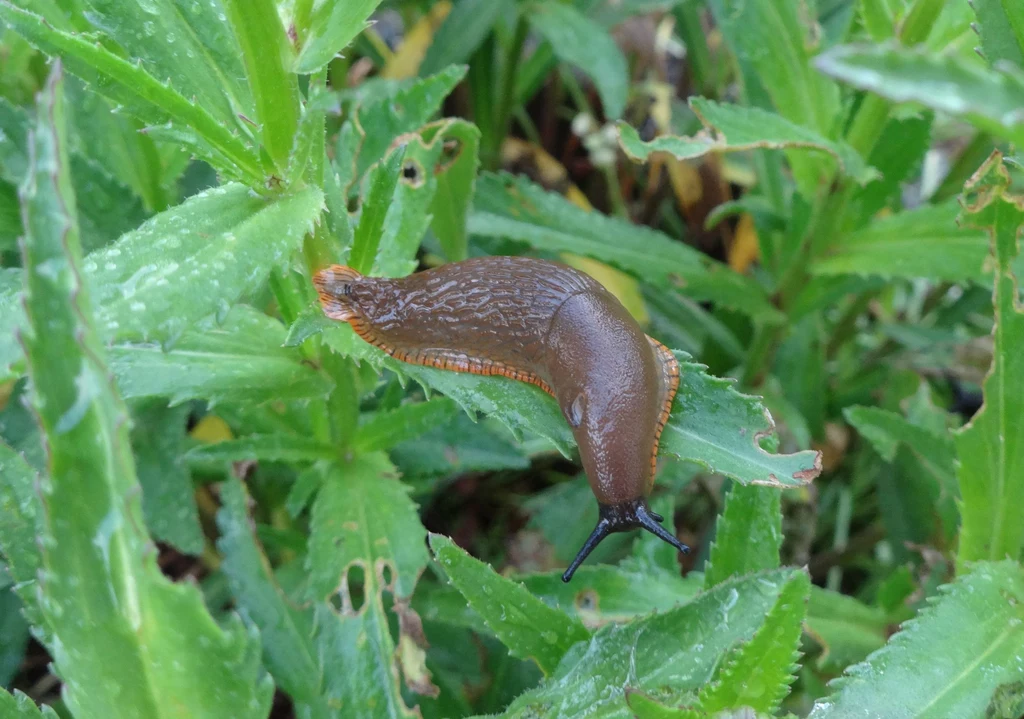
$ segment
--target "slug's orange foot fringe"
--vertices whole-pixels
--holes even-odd
[[[312,280],[318,293],[320,302],[325,314],[332,319],[343,321],[348,321],[358,316],[357,312],[350,299],[352,284],[364,276],[347,266],[339,265],[332,265],[317,272]]]
[[[689,553],[689,548],[659,524],[664,520],[662,516],[650,510],[644,497],[614,505],[599,504],[599,520],[595,528],[563,575],[562,580],[568,584],[577,569],[598,544],[610,534],[640,528],[645,529],[684,553]]]

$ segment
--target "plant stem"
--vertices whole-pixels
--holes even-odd
[[[917,0],[907,14],[900,28],[899,37],[903,45],[910,47],[924,42],[928,37],[934,25],[946,4],[946,0]]]
[[[312,12],[313,0],[295,0],[293,18],[293,26],[295,34],[295,43],[296,47],[300,48],[304,45],[308,31]]]

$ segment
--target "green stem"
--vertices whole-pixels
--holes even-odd
[[[529,24],[524,12],[520,12],[502,69],[502,77],[497,101],[499,105],[494,117],[493,132],[496,143],[497,154],[500,158],[500,148],[510,126],[512,109],[514,105],[516,76],[520,60],[529,29]]]
[[[917,0],[907,14],[905,19],[902,23],[899,33],[899,37],[903,45],[910,47],[924,42],[929,36],[934,25],[946,4],[946,0]]]
[[[617,172],[616,166],[602,166],[601,168],[606,180],[611,206],[615,216],[628,220],[630,219],[628,209],[622,191]]]
[[[485,168],[497,168],[499,160],[499,141],[494,138],[493,75],[493,38],[490,37],[484,41],[473,55],[469,63],[468,79],[471,93],[472,116],[481,133],[480,146],[481,165]]]

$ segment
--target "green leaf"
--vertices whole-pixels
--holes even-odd
[[[460,261],[468,257],[467,219],[473,200],[479,162],[480,132],[476,125],[457,119],[448,119],[441,127],[439,133],[445,145],[440,163],[436,169],[437,187],[430,209],[432,215],[431,228],[440,243],[447,259],[453,262]],[[495,5],[501,4],[495,0],[485,0]],[[449,151],[448,144],[452,143],[455,147]]]
[[[983,386],[984,404],[968,425],[956,434],[962,521],[957,565],[976,559],[1018,558],[1024,545],[1024,527],[1016,510],[1024,501],[1024,424],[1020,420],[1024,413],[1024,308],[1020,307],[1018,296],[1019,282],[1011,267],[1020,250],[1018,235],[1024,223],[1024,197],[1009,194],[1010,177],[998,153],[994,154],[965,186],[963,224],[983,230],[991,236],[992,260],[995,270],[993,301],[995,310],[994,343],[992,364]]]
[[[806,572],[797,572],[782,589],[775,604],[766,616],[763,626],[757,630],[751,641],[741,646],[728,657],[713,682],[704,687],[699,696],[699,706],[708,713],[744,707],[771,714],[777,711],[795,677],[793,673],[797,667],[798,649],[810,588],[810,578]]]
[[[192,479],[182,457],[189,409],[186,405],[169,409],[164,402],[158,400],[145,404],[134,411],[131,439],[136,459],[138,477],[142,490],[142,507],[147,527],[157,540],[166,542],[185,554],[200,555],[206,546],[195,500]]]
[[[338,455],[335,448],[316,439],[299,435],[268,434],[266,435],[251,435],[241,438],[197,446],[187,453],[188,458],[196,460],[234,462],[251,460],[271,462],[286,462],[290,463],[311,462],[323,459],[332,459]]]
[[[118,344],[110,347],[110,364],[121,392],[126,398],[147,397],[168,397],[172,405],[191,399],[202,399],[213,405],[223,401],[244,401],[252,403],[326,396],[330,388],[327,378],[304,361],[300,352],[284,346],[285,329],[278,321],[242,304],[230,309],[222,325],[206,319],[184,333],[166,352],[159,344]]]
[[[138,60],[149,75],[167,81],[183,97],[192,98],[227,126],[243,129],[237,114],[250,115],[253,110],[252,97],[246,84],[241,52],[220,0],[203,3],[192,3],[185,0],[162,0],[150,3],[125,3],[118,0],[88,0],[88,21],[119,44],[131,59]]]
[[[6,560],[9,573],[15,584],[15,589],[25,605],[26,618],[35,626],[40,626],[41,622],[37,607],[37,574],[41,565],[41,550],[37,542],[42,526],[36,491],[38,479],[37,473],[22,456],[0,441],[0,551]]]
[[[329,701],[339,702],[355,716],[410,716],[402,700],[394,665],[396,647],[384,609],[382,594],[387,588],[394,596],[396,609],[404,611],[414,587],[429,558],[424,539],[426,534],[405,486],[398,480],[394,469],[382,453],[372,453],[327,468],[323,484],[312,510],[309,550],[306,561],[310,596],[316,611],[318,655],[325,670],[325,685]],[[360,579],[362,583],[363,606],[356,606],[353,591]],[[340,602],[340,611],[332,602]]]
[[[281,178],[286,173],[299,121],[300,104],[297,77],[291,70],[294,54],[293,46],[286,35],[274,0],[223,0],[241,51],[247,78],[253,94],[256,117],[251,119],[258,123],[263,145],[273,161]]]
[[[1012,0],[974,0],[971,4],[978,20],[977,29],[981,38],[984,55],[990,65],[995,66],[998,62],[1003,61],[1014,64],[1019,68],[1024,68],[1024,7]]]
[[[432,533],[429,537],[431,548],[444,572],[486,624],[507,647],[512,655],[522,659],[532,659],[546,676],[550,676],[568,650],[576,643],[589,639],[590,634],[577,619],[549,606],[534,596],[522,585],[500,576],[487,565],[471,557],[448,538]]]
[[[554,1],[535,3],[526,10],[532,28],[549,42],[556,56],[562,61],[572,65],[591,78],[600,96],[605,116],[610,119],[620,118],[624,112],[629,86],[629,72],[626,60],[619,47],[605,28],[587,17],[570,5]]]
[[[791,570],[776,570],[721,584],[681,606],[663,613],[654,614],[623,625],[615,624],[604,627],[586,643],[577,645],[560,663],[558,671],[536,688],[523,694],[510,705],[504,716],[513,719],[536,717],[538,708],[543,708],[544,716],[582,716],[588,713],[595,716],[623,718],[630,716],[625,700],[625,687],[672,697],[696,690],[710,681],[723,654],[737,642],[751,639],[795,573]]]
[[[758,284],[688,246],[652,229],[579,208],[561,195],[550,193],[526,179],[505,174],[485,174],[479,178],[468,228],[471,233],[503,237],[527,243],[538,249],[550,252],[566,252],[591,257],[613,265],[645,281],[662,288],[677,288],[695,299],[714,301],[765,320],[777,320],[780,316]]]
[[[6,719],[57,719],[58,715],[49,707],[44,705],[41,710],[27,695],[16,691],[13,696],[0,688],[0,714]]]
[[[226,308],[259,286],[273,267],[282,265],[300,245],[303,237],[319,216],[323,205],[323,194],[311,187],[268,203],[240,185],[226,185],[209,190],[155,217],[108,247],[88,255],[83,267],[95,301],[103,334],[110,339],[172,341],[197,321]],[[203,292],[195,292],[196,283],[202,283]]]
[[[836,239],[825,255],[811,264],[811,272],[822,275],[853,274],[900,278],[914,278],[921,277],[953,281],[982,279],[985,274],[988,241],[984,233],[976,228],[957,225],[958,204],[954,202],[904,211],[875,220],[862,229]]]
[[[384,157],[395,140],[402,135],[419,130],[439,111],[444,100],[466,75],[467,66],[451,66],[432,76],[420,79],[392,94],[386,94],[366,101],[359,106],[356,113],[359,132],[364,136],[359,150],[354,178],[361,178],[369,168]]]
[[[389,411],[376,411],[367,422],[360,424],[352,446],[363,453],[388,449],[401,442],[417,437],[433,427],[445,424],[453,418],[458,410],[457,404],[446,398],[436,398],[427,402],[421,402],[404,405]]]
[[[838,160],[843,171],[862,185],[877,177],[877,171],[867,165],[863,159],[854,149],[842,142],[829,140],[817,132],[795,123],[782,116],[755,107],[721,104],[702,98],[693,98],[689,103],[705,127],[705,131],[693,137],[661,136],[649,142],[641,141],[635,129],[623,122],[618,124],[621,146],[634,161],[647,162],[652,152],[666,152],[680,159],[690,159],[703,156],[710,152],[737,152],[758,149],[795,149],[824,152]],[[826,167],[822,167],[816,181],[824,179]]]
[[[168,583],[156,563],[156,551],[144,529],[139,488],[129,443],[127,410],[109,382],[102,344],[92,322],[88,291],[80,279],[81,253],[70,186],[58,63],[40,97],[39,114],[33,142],[32,167],[22,191],[25,231],[26,304],[30,325],[24,339],[32,383],[32,401],[47,442],[49,479],[40,487],[42,570],[39,575],[43,629],[57,672],[63,681],[63,698],[70,712],[80,716],[266,716],[272,696],[272,683],[258,680],[259,645],[255,635],[246,635],[236,620],[223,629],[209,615],[195,586]]]
[[[452,477],[471,471],[495,471],[507,469],[526,469],[530,464],[522,449],[510,440],[496,420],[486,420],[476,423],[464,413],[458,413],[449,422],[435,426],[417,438],[404,440],[390,448],[391,459],[401,471],[407,484],[411,484],[415,490],[422,490],[425,483],[415,481],[435,477]]]
[[[979,562],[952,584],[942,587],[939,596],[914,619],[904,624],[884,648],[876,652],[865,662],[851,668],[836,684],[837,692],[817,703],[810,716],[814,719],[857,716],[913,716],[918,717],[983,716],[998,686],[1018,680],[1024,655],[1024,577],[1017,562],[1004,561],[997,563]]]
[[[0,17],[12,28],[46,53],[61,57],[70,72],[101,91],[105,96],[148,125],[169,127],[178,142],[187,144],[193,152],[228,174],[256,185],[262,182],[263,174],[254,150],[199,104],[195,104],[169,86],[163,84],[140,67],[81,36],[57,30],[38,16],[14,6],[5,0],[0,5]],[[178,131],[172,127],[175,123],[181,127]]]
[[[889,619],[883,611],[864,604],[852,597],[812,586],[806,621],[808,633],[824,650],[814,664],[820,669],[831,672],[838,672],[853,663],[862,661],[885,644],[889,631]]]
[[[771,487],[745,486],[734,484],[726,497],[725,508],[717,523],[715,537],[705,569],[705,586],[710,588],[732,577],[736,577],[762,570],[778,568],[782,537],[781,492]]]
[[[381,0],[348,0],[344,2],[328,2],[320,3],[313,13],[308,34],[303,40],[303,44],[295,61],[294,72],[300,74],[312,74],[319,71],[351,43],[360,32],[365,28],[367,20],[379,4]]]
[[[332,324],[323,336],[324,342],[341,355],[369,362],[378,369],[387,368],[402,377],[410,377],[426,389],[437,391],[452,399],[473,416],[478,412],[493,416],[502,422],[515,434],[528,430],[551,440],[563,454],[568,455],[574,444],[571,433],[556,403],[545,393],[535,386],[502,377],[490,377],[447,371],[430,367],[399,362],[377,348],[361,340],[348,325]]]
[[[349,264],[354,270],[364,274],[370,273],[379,248],[384,230],[385,220],[393,203],[393,197],[399,184],[399,178],[403,173],[404,148],[398,148],[371,170],[369,180],[369,188],[361,209],[359,222],[355,229]]]
[[[222,485],[220,493],[221,509],[216,516],[220,535],[217,545],[224,556],[223,567],[239,610],[246,622],[258,627],[263,639],[264,661],[276,682],[295,701],[297,713],[310,719],[326,719],[332,716],[322,693],[322,671],[314,641],[313,611],[295,606],[278,584],[271,567],[256,540],[254,528],[247,511],[248,496],[242,483],[235,478]]]
[[[757,398],[742,394],[734,389],[732,381],[716,378],[705,373],[706,367],[691,361],[686,354],[675,352],[681,364],[680,383],[671,415],[662,435],[660,452],[699,463],[709,470],[727,476],[744,484],[754,484],[775,487],[798,487],[809,482],[821,473],[821,454],[815,451],[803,451],[791,454],[771,454],[760,446],[760,441],[774,433],[774,421]]]
[[[854,199],[858,218],[857,227],[867,223],[884,207],[903,207],[899,202],[904,184],[914,173],[918,172],[931,145],[934,113],[923,112],[908,118],[891,117],[874,145],[867,162],[879,171],[880,177],[857,191]]]
[[[804,21],[799,4],[772,0],[710,0],[707,4],[729,48],[737,58],[748,103],[767,110],[772,106],[783,117],[826,138],[834,137],[837,130],[835,122],[841,113],[838,88],[827,78],[822,76],[812,66],[811,57],[815,50],[815,38],[809,37],[815,27]],[[799,186],[808,197],[813,193],[815,181],[833,162],[829,159],[790,151],[787,156]]]
[[[465,63],[489,34],[502,12],[508,9],[509,5],[505,0],[458,0],[434,34],[433,39],[419,67],[419,75],[423,76],[438,72],[450,65]]]
[[[409,136],[408,144],[404,148],[404,157],[400,157],[399,180],[386,210],[386,215],[372,274],[391,277],[402,277],[414,271],[419,263],[415,259],[422,239],[431,221],[430,210],[438,185],[435,169],[442,154],[442,142],[436,135],[428,141],[427,137],[418,134]],[[403,149],[398,149],[392,154],[402,156]]]
[[[1024,72],[1009,67],[993,70],[985,69],[962,59],[955,54],[936,55],[887,46],[838,46],[819,56],[817,66],[826,74],[895,102],[915,102],[969,121],[981,129],[1020,145],[1024,143],[1024,115],[1019,111],[1024,104]]]
[[[861,20],[871,39],[877,43],[895,37],[894,16],[888,0],[863,0],[859,6]]]

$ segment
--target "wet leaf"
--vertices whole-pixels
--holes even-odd
[[[513,656],[535,661],[544,674],[550,676],[557,667],[560,660],[575,643],[588,640],[590,634],[577,619],[549,606],[531,594],[523,585],[498,575],[487,565],[471,557],[448,538],[437,534],[430,534],[430,545],[436,559],[449,579],[495,635],[506,645]]]
[[[835,693],[817,703],[810,716],[814,719],[871,715],[894,716],[983,716],[998,686],[1019,679],[1019,667],[1024,660],[1024,578],[1017,562],[979,562],[952,584],[943,587],[939,595],[916,618],[905,623],[884,648],[871,655],[868,660],[851,668],[835,685]]]
[[[779,552],[782,542],[781,493],[774,489],[767,487],[733,485],[726,498],[725,509],[717,521],[715,537],[705,569],[705,586],[710,588],[730,577],[736,577],[762,570],[778,568],[779,564]]]

